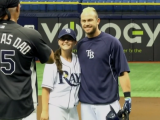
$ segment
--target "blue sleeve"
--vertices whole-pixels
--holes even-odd
[[[80,49],[79,51],[80,47],[81,41],[78,41],[77,46],[77,55],[79,55]]]
[[[124,53],[123,48],[119,40],[115,39],[117,40],[113,40],[111,47],[111,51],[112,55],[111,53],[111,59],[112,59],[114,63],[115,69],[119,76],[120,76],[121,73],[126,72],[130,72],[129,65],[128,67],[128,62]]]

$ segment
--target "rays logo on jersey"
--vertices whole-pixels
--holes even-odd
[[[80,73],[73,73],[71,74],[69,79],[68,80],[69,73],[67,71],[63,71],[63,74],[59,74],[59,78],[60,82],[59,84],[64,84],[64,80],[63,82],[64,79],[70,86],[78,86],[80,83]]]
[[[86,50],[87,54],[87,57],[89,57],[89,59],[93,59],[94,57],[94,52],[91,50]]]

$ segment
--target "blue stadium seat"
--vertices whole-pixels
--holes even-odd
[[[71,5],[65,4],[64,7],[64,11],[72,11]]]
[[[39,10],[42,11],[46,11],[46,5],[44,4],[40,4],[39,6]],[[44,2],[48,0],[46,0],[37,0],[40,2]]]
[[[105,10],[109,12],[113,12],[114,10],[114,6],[112,5],[107,5],[106,7],[105,5]],[[105,0],[106,3],[114,3],[114,0]]]
[[[155,11],[155,6],[153,5],[147,5],[146,7],[146,11],[151,12]],[[148,3],[155,3],[155,0],[147,0]]]
[[[122,7],[122,11],[126,11],[124,12],[129,11],[130,11],[130,5],[123,5]],[[123,3],[130,3],[132,1],[128,0],[122,0]]]
[[[114,11],[117,12],[121,12],[122,10],[122,5],[115,5],[114,7]],[[122,0],[117,0],[113,1],[116,3],[122,3]]]
[[[82,0],[82,3],[87,3],[85,2],[89,3],[91,1],[89,0]]]
[[[93,7],[94,8],[98,11],[99,10],[98,6],[99,7],[98,5],[88,5],[89,7]],[[88,0],[85,2],[93,3],[97,3],[97,0]],[[86,5],[85,7],[87,7]]]
[[[138,11],[138,5],[130,5],[130,7],[131,11],[135,12]],[[140,1],[136,0],[132,0],[129,2],[134,3],[138,3]]]
[[[28,4],[24,4],[26,5],[21,5],[23,8],[22,7],[23,11],[30,11],[30,6],[32,5]],[[30,0],[23,0],[23,2],[28,2]]]
[[[32,4],[30,8],[32,12],[33,11],[39,11],[39,4],[33,4]],[[32,0],[32,2],[37,2],[38,3],[39,0]]]
[[[78,5],[71,5],[72,9],[70,10],[74,11],[78,11]],[[72,0],[72,2],[81,2],[81,0]]]
[[[91,1],[89,0],[82,0],[82,3],[89,3]],[[91,5],[82,5],[82,9],[85,9],[83,8],[87,7]]]
[[[22,3],[20,6],[21,11],[24,11],[24,5]],[[21,0],[21,2],[27,2],[25,0]]]
[[[90,0],[89,2],[93,3],[97,3],[99,1],[97,0]],[[103,1],[104,0],[102,0],[102,1]]]
[[[72,2],[81,2],[81,0],[72,0]]]
[[[66,4],[62,7],[64,7],[64,11],[72,11],[72,6],[70,4]],[[71,0],[64,0],[64,2],[71,2]]]
[[[95,9],[99,12],[105,12],[106,10],[106,5],[98,5],[94,7],[96,8]],[[101,3],[105,3],[105,0],[93,0],[96,2]]]
[[[157,12],[160,12],[160,6],[159,5],[155,5],[155,7],[154,7]],[[160,3],[160,0],[155,0],[155,3]]]
[[[64,12],[64,5],[57,4],[56,7],[56,11],[62,12],[63,10]],[[57,2],[59,2],[58,0]]]
[[[48,4],[47,6],[47,10],[48,12],[51,11],[56,11],[56,5],[54,4]],[[48,2],[56,2],[56,0],[48,0]]]
[[[144,5],[138,5],[138,11],[142,12],[146,12],[146,6]],[[146,3],[148,1],[146,0],[139,0],[139,3]]]
[[[76,5],[70,5],[71,7],[71,11],[76,12],[78,11],[78,6]]]
[[[57,4],[56,7],[56,11],[59,11],[60,12],[64,11],[64,5],[62,4]],[[62,0],[57,0],[57,2],[65,2]]]
[[[23,5],[23,11],[30,11],[30,5]]]
[[[78,8],[77,4],[69,4],[64,6],[65,8],[64,7],[65,11],[75,11],[73,12],[78,11]],[[65,2],[79,2],[79,0],[65,0]]]

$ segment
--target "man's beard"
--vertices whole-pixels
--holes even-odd
[[[96,27],[94,27],[92,31],[88,33],[86,33],[87,35],[92,36],[94,35],[96,31]]]

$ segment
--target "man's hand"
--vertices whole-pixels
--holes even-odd
[[[49,119],[49,115],[48,111],[42,111],[40,120],[48,120]]]
[[[128,115],[131,111],[131,99],[132,98],[129,97],[125,98],[125,104],[124,102],[123,110],[128,112]]]

